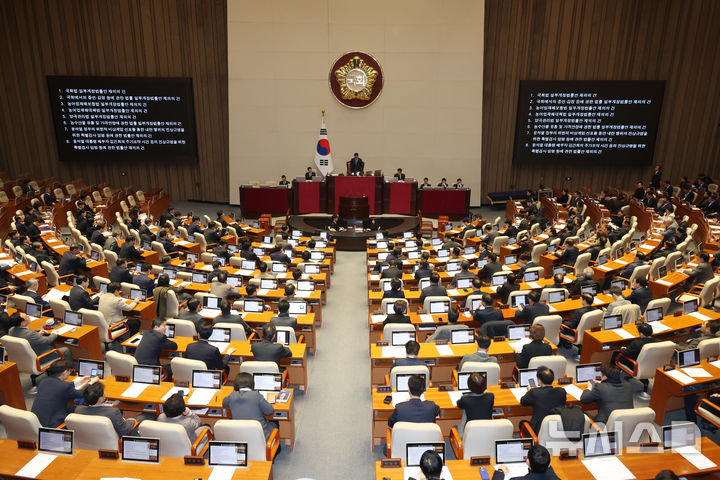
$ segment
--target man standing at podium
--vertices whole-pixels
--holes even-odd
[[[361,175],[364,170],[364,161],[360,158],[358,153],[356,152],[350,161],[350,175]]]

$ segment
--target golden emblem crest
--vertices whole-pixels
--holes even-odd
[[[365,100],[370,100],[373,87],[377,78],[378,72],[358,56],[354,56],[344,65],[335,71],[335,76],[340,88],[340,92],[343,99],[350,100],[354,99]]]

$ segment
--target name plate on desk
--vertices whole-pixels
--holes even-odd
[[[402,464],[402,460],[399,458],[387,458],[381,460],[381,468],[401,468]]]
[[[116,450],[108,450],[102,449],[98,450],[99,459],[115,459],[115,460],[119,458],[119,452]]]
[[[204,458],[200,456],[192,456],[188,455],[183,457],[184,459],[184,464],[187,465],[204,465]]]

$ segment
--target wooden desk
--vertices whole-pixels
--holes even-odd
[[[621,327],[634,337],[626,340],[613,331],[585,331],[582,348],[580,355],[580,363],[600,362],[609,361],[613,352],[628,344],[639,335],[635,324],[626,324]],[[683,330],[700,326],[702,321],[690,315],[683,315],[679,316],[667,315],[660,322],[671,329],[652,336],[664,340],[672,339],[674,341],[680,339],[679,333]],[[713,319],[720,318],[720,314],[702,307],[698,312]]]
[[[51,480],[96,480],[101,477],[161,478],[166,476],[178,480],[184,479],[191,480],[208,477],[213,469],[207,466],[185,466],[183,458],[161,457],[158,464],[148,464],[137,462],[123,462],[122,460],[100,459],[96,451],[86,450],[76,450],[73,456],[58,455],[56,459],[35,478]],[[0,438],[0,475],[4,478],[14,478],[14,474],[18,471],[37,454],[37,450],[18,449],[15,441]],[[272,462],[250,461],[248,468],[236,469],[233,479],[272,480]]]
[[[666,276],[649,282],[649,287],[652,292],[652,295],[654,299],[666,297],[670,296],[670,292],[680,289],[685,282],[690,277],[681,272],[674,271],[668,273]]]
[[[563,302],[554,303],[549,305],[550,308],[549,315],[560,315],[564,318],[569,317],[570,313],[582,307],[582,301],[579,297],[578,299],[569,299]],[[613,297],[602,293],[595,296],[593,306],[597,308],[605,306],[613,302]],[[514,319],[516,315],[517,309],[511,308],[501,309],[504,319]]]
[[[5,404],[25,411],[26,407],[22,386],[20,382],[18,366],[14,362],[6,361],[3,365],[0,365],[0,405]]]
[[[71,349],[74,359],[83,358],[98,360],[104,360],[97,327],[88,325],[82,325],[74,331],[68,331],[58,336],[55,342],[56,346],[61,347],[67,347]],[[31,322],[27,327],[38,332],[44,325],[46,319],[42,318]],[[61,322],[52,332],[66,325]],[[68,340],[73,343],[67,343]]]
[[[30,279],[36,279],[38,282],[38,286],[37,293],[42,296],[47,292],[47,283],[46,278],[42,270],[42,267],[38,266],[39,270],[38,272],[32,272],[25,264],[17,264],[5,271],[15,280],[15,283],[24,284]]]
[[[290,386],[296,387],[307,393],[307,345],[303,343],[296,343],[288,345],[292,353],[292,357],[281,359],[280,365],[287,368],[289,381]],[[229,343],[229,348],[234,348],[235,350],[230,357],[228,364],[230,368],[230,378],[233,378],[239,371],[240,364],[246,359],[251,360],[254,358],[251,350],[251,341],[233,341]],[[161,360],[165,363],[170,363],[171,357],[184,355],[187,345],[196,341],[190,337],[177,337],[172,339],[177,345],[177,350],[163,350],[161,354]],[[139,342],[137,338],[141,333],[131,337],[122,343],[123,351],[127,353],[133,353],[137,347]]]
[[[427,336],[431,335],[438,326],[448,324],[448,314],[429,314],[433,320],[432,322],[424,322],[421,317],[417,312],[411,312],[407,314],[410,318],[412,324],[417,329],[417,342],[424,342]],[[387,315],[378,313],[370,313],[368,319],[369,332],[371,344],[382,340],[383,322]],[[466,324],[473,321],[472,312],[463,312],[458,320],[458,324]]]
[[[503,417],[512,420],[516,432],[521,419],[528,420],[532,415],[533,406],[522,406],[511,390],[495,385],[487,387],[487,391],[494,394],[494,408],[499,408],[503,410]],[[447,391],[439,391],[436,387],[431,387],[424,394],[425,400],[434,401],[440,408],[440,415],[435,421],[441,428],[444,437],[448,437],[451,428],[459,424],[462,417],[462,410],[456,406]],[[373,408],[372,420],[373,426],[373,446],[381,444],[386,436],[387,421],[394,410],[394,405],[382,402],[389,393],[379,392],[374,387],[372,400]],[[591,411],[597,408],[595,404],[582,404],[568,393],[567,398],[567,405],[580,405],[585,410]],[[583,390],[587,388],[587,384],[574,384],[579,388]],[[556,381],[553,386],[559,386]]]
[[[307,349],[310,354],[315,355],[316,349],[316,334],[314,317],[314,313],[310,313],[306,315],[301,315],[297,317],[298,327],[295,331],[297,336],[304,335]],[[268,311],[261,313],[245,313],[242,319],[252,327],[258,330],[266,323],[270,321],[278,313]],[[232,313],[243,315],[242,313],[235,311]]]
[[[685,385],[670,376],[663,369],[658,368],[656,372],[649,406],[656,412],[655,423],[662,424],[666,411],[673,410],[683,407],[678,401],[682,397],[693,394],[699,394],[720,388],[720,363],[703,360],[700,366],[713,376],[712,377],[698,378],[693,382]]]

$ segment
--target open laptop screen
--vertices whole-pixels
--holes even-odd
[[[244,270],[255,270],[256,268],[256,262],[252,260],[242,260],[241,263],[241,269]]]
[[[275,343],[281,344],[287,346],[290,344],[290,332],[286,330],[277,330],[276,333],[276,339]]]
[[[271,269],[273,273],[282,273],[287,272],[287,266],[285,263],[279,262],[275,262],[271,264]]]
[[[539,280],[539,271],[535,270],[524,273],[523,281],[528,282],[534,282],[538,280]]]
[[[309,274],[319,274],[320,272],[320,265],[318,264],[305,264],[304,267],[304,273]]]
[[[298,280],[297,283],[297,290],[300,291],[314,291],[315,289],[315,282],[312,280]]]
[[[647,322],[651,322],[658,321],[662,320],[663,316],[663,307],[654,307],[652,308],[648,308],[645,313],[645,317]]]
[[[131,289],[130,292],[130,299],[132,300],[145,301],[146,297],[146,293],[144,290],[140,289]]]
[[[511,341],[516,340],[520,340],[529,336],[529,329],[530,325],[526,324],[520,325],[509,325],[507,328],[507,338]]]
[[[497,286],[501,285],[505,283],[507,275],[505,274],[501,274],[503,275],[493,275],[492,278],[492,286]]]
[[[307,315],[307,303],[302,301],[293,301],[289,303],[289,315]]]
[[[412,340],[416,340],[416,331],[393,331],[392,333],[391,344],[394,346],[406,346],[407,342]]]
[[[461,266],[460,262],[456,262],[452,261],[454,262],[448,262],[446,266],[446,272],[454,272],[459,271],[461,270]]]
[[[199,272],[193,272],[192,275],[192,279],[191,279],[193,283],[198,283],[202,284],[207,283],[207,276],[205,273]]]
[[[576,383],[580,384],[591,380],[601,381],[601,363],[590,363],[588,364],[578,364],[576,367]]]
[[[261,300],[244,300],[243,305],[243,311],[253,313],[260,313],[264,311],[264,302]]]
[[[151,438],[122,436],[122,460],[132,461],[159,463],[159,439]]]
[[[208,444],[208,465],[212,467],[218,466],[239,467],[248,467],[247,447],[247,443],[240,442],[210,441]]]
[[[595,286],[596,285],[586,285],[581,287],[581,294],[589,294],[594,296],[597,294],[597,290]]]
[[[605,315],[603,319],[603,330],[609,330],[622,327],[622,317],[619,313],[615,315]]]
[[[56,454],[71,455],[73,454],[73,438],[74,432],[70,430],[47,428],[40,427],[38,431],[38,451]]]
[[[457,391],[469,391],[468,381],[470,376],[474,373],[478,373],[487,380],[487,372],[459,372],[458,375],[458,384]]]
[[[495,460],[496,464],[516,463],[520,463],[524,462],[528,455],[529,450],[533,445],[533,439],[510,439],[508,440],[497,440],[495,443]]]
[[[210,309],[220,309],[219,302],[220,304],[221,298],[213,296],[204,296],[203,299],[203,307]]]
[[[242,286],[242,278],[237,276],[228,276],[227,279],[227,284],[233,287],[238,287]]]
[[[554,291],[548,292],[548,296],[547,298],[548,303],[552,304],[553,303],[557,303],[565,301],[566,299],[565,291],[564,290],[560,290],[558,291]]]
[[[406,463],[408,467],[416,467],[420,465],[420,461],[423,454],[424,453],[429,450],[434,450],[440,457],[444,463],[445,459],[444,450],[444,442],[434,442],[430,443],[407,443],[406,446],[407,461]]]
[[[512,308],[516,308],[522,305],[523,306],[527,305],[527,295],[520,294],[522,295],[513,295],[511,298],[511,306]]]
[[[213,327],[211,335],[208,340],[212,342],[231,342],[231,334],[232,328]]]
[[[28,316],[32,317],[39,318],[43,315],[42,314],[41,306],[36,304],[31,303],[27,303],[26,306],[25,312]]]
[[[676,352],[676,366],[679,368],[683,368],[695,366],[700,364],[700,352],[699,348],[693,348],[695,349],[681,350]]]
[[[429,302],[429,314],[441,314],[448,313],[449,309],[449,302],[446,300],[439,301],[433,301]]]
[[[472,288],[472,278],[462,278],[457,280],[457,285],[456,285],[458,289],[468,289]]]
[[[280,391],[282,388],[282,374],[278,373],[259,373],[255,372],[257,373],[253,373],[254,385],[254,389],[258,391]]]
[[[264,278],[260,280],[260,288],[262,289],[273,290],[277,289],[278,285],[278,284],[277,280],[273,279]]]
[[[697,298],[693,298],[693,299],[685,301],[683,304],[683,314],[687,315],[688,314],[693,313],[698,311],[698,300]]]
[[[212,259],[213,264],[216,260],[221,266],[225,266],[226,264],[226,259],[223,257],[217,256],[213,256]]]
[[[222,371],[218,370],[193,370],[192,375],[192,388],[197,388],[220,389],[222,385]]]
[[[168,275],[168,277],[171,281],[172,280],[176,279],[177,275],[177,273],[175,269],[171,268],[163,268],[162,271],[162,273]]]

